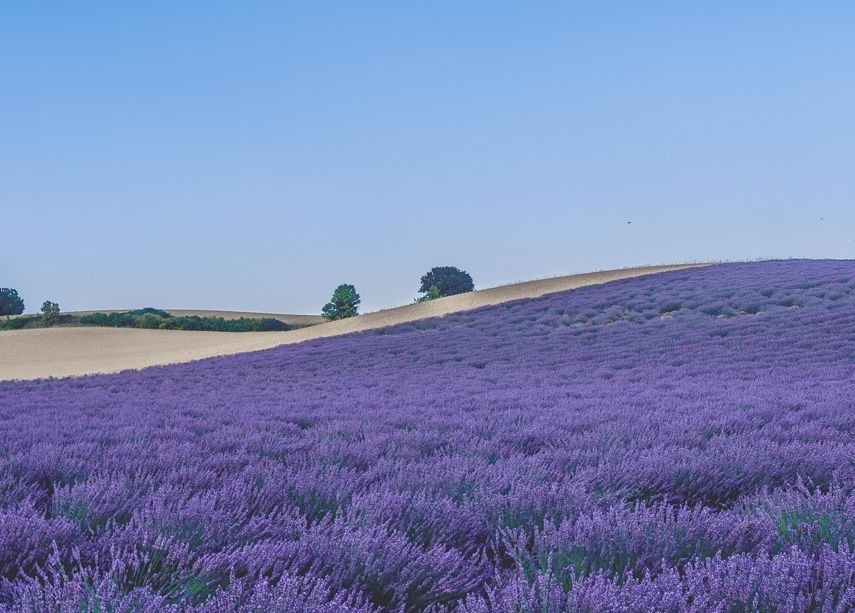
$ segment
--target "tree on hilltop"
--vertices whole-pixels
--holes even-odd
[[[419,292],[425,294],[422,299],[427,300],[437,297],[449,296],[474,291],[474,282],[468,273],[453,266],[441,266],[433,268],[421,277]]]
[[[358,315],[358,306],[360,303],[360,297],[352,284],[341,284],[335,290],[330,302],[325,305],[322,310],[322,316],[328,320],[335,320],[347,318]]]

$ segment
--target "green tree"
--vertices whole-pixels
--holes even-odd
[[[437,285],[431,285],[428,290],[426,294],[422,296],[415,299],[415,302],[424,302],[432,300],[441,297],[440,291]]]
[[[325,305],[322,310],[322,316],[328,320],[337,320],[352,317],[358,315],[358,306],[360,303],[360,296],[356,291],[354,286],[350,284],[341,284],[335,290],[330,302]]]
[[[46,325],[51,326],[59,322],[60,320],[60,308],[57,302],[45,301],[41,308],[42,317]]]
[[[17,290],[10,288],[0,288],[0,315],[6,315],[8,320],[9,315],[19,315],[23,313],[24,309],[24,301],[18,294]]]
[[[418,291],[430,296],[431,288],[435,286],[440,296],[449,296],[468,292],[474,290],[474,283],[471,276],[466,272],[452,266],[443,266],[439,267],[435,267],[421,277],[421,285]]]

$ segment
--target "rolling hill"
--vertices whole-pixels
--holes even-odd
[[[636,276],[684,268],[691,265],[673,265],[632,268],[565,276],[513,284],[365,314],[358,317],[286,332],[240,333],[100,328],[56,328],[7,331],[0,334],[0,380],[71,376],[98,373],[107,373],[257,350],[324,337],[351,333],[433,317],[518,299],[534,297],[549,293]],[[169,310],[176,315],[198,314],[234,318],[242,316],[266,316],[270,314],[218,311]],[[309,315],[271,315],[287,323],[298,324],[314,324],[323,318]]]
[[[855,261],[779,261],[702,267],[632,278],[344,335],[207,360],[83,378],[0,383],[0,575],[0,610],[32,610],[239,611],[243,610],[532,612],[537,611],[846,611],[855,603]]]

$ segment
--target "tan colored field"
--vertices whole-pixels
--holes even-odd
[[[626,278],[702,265],[702,264],[630,268],[558,277],[507,285],[361,315],[355,318],[331,322],[287,332],[234,333],[74,327],[4,331],[0,333],[0,380],[72,376],[97,373],[107,373],[156,365],[185,362],[210,357],[266,349],[281,345],[378,328],[468,310],[518,299],[531,298],[547,294]],[[208,314],[238,317],[250,313],[204,311]],[[175,314],[203,313],[199,311],[169,311]],[[316,320],[316,316],[298,316]]]

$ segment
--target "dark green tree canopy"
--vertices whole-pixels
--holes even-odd
[[[25,307],[23,299],[18,294],[17,290],[10,288],[0,288],[0,315],[18,315],[23,313]]]
[[[453,266],[442,266],[433,268],[421,277],[421,285],[418,291],[430,295],[433,287],[435,287],[440,296],[449,296],[468,292],[474,290],[474,284],[472,278],[468,273]]]
[[[322,310],[322,316],[329,320],[337,320],[352,317],[358,314],[358,306],[360,303],[360,296],[356,291],[354,286],[350,284],[341,284],[334,291],[331,301],[324,306]]]

